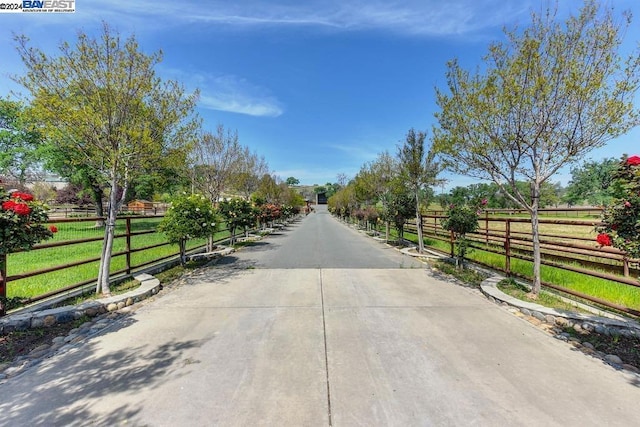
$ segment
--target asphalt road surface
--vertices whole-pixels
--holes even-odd
[[[242,250],[214,267],[196,272],[184,285],[141,307],[70,351],[55,356],[0,385],[0,425],[263,426],[627,426],[640,424],[640,384],[636,376],[621,372],[562,343],[468,289],[433,278],[422,264],[354,231],[320,211],[253,246]]]

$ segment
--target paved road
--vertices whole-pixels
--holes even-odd
[[[336,222],[321,211],[255,247],[237,253],[229,262],[194,274],[185,285],[140,308],[108,330],[64,354],[52,358],[1,385],[0,425],[14,426],[29,425],[242,426],[464,426],[468,425],[625,426],[639,424],[640,385],[635,378],[575,351],[468,289],[439,281],[414,262]]]

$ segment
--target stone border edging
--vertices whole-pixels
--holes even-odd
[[[628,336],[640,337],[640,324],[630,319],[626,320],[616,319],[595,315],[588,315],[570,311],[560,310],[550,308],[534,303],[523,301],[505,294],[497,288],[497,283],[503,278],[499,276],[492,276],[481,283],[480,287],[483,294],[491,301],[495,303],[507,305],[518,309],[522,314],[535,317],[539,320],[548,324],[564,327],[571,327],[578,331],[584,330],[589,332],[594,331],[598,333],[609,335],[616,334]]]
[[[160,281],[149,274],[141,274],[133,277],[141,282],[140,286],[136,289],[123,294],[84,302],[74,306],[67,306],[11,315],[0,319],[0,334],[20,330],[25,330],[31,328],[46,327],[77,320],[83,316],[94,317],[100,314],[124,308],[158,293],[161,288]]]

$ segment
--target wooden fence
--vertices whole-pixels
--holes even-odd
[[[5,255],[0,261],[0,297],[7,297],[7,287],[13,283],[27,279],[54,273],[68,271],[70,276],[74,276],[74,268],[100,262],[100,250],[95,251],[92,249],[87,258],[77,259],[74,254],[83,253],[91,243],[98,244],[103,241],[103,229],[96,229],[95,224],[102,218],[90,217],[88,218],[64,218],[50,219],[49,223],[56,225],[60,231],[66,227],[78,229],[77,234],[65,231],[66,239],[59,241],[55,238],[51,242],[37,245],[28,252],[29,256],[55,258],[61,251],[68,255],[67,262],[38,269],[25,265],[12,264],[13,259],[27,252]],[[111,270],[111,277],[126,276],[144,268],[176,257],[179,253],[175,244],[176,250],[167,249],[162,257],[148,256],[151,250],[172,245],[163,238],[149,239],[144,237],[158,233],[156,227],[162,216],[149,215],[118,217],[112,260],[120,260],[116,263],[116,269]],[[72,283],[57,289],[27,298],[23,303],[28,304],[66,293],[96,282],[98,268],[94,268],[96,277],[90,277],[76,283]],[[228,239],[229,234],[227,229],[219,231],[220,241]],[[204,244],[192,245],[187,248],[191,251],[203,248]],[[152,240],[153,244],[145,244],[145,240]],[[16,273],[6,274],[15,270],[20,270]],[[4,313],[0,306],[0,317]],[[135,238],[136,244],[132,243]]]
[[[640,289],[640,260],[630,259],[620,250],[610,247],[600,247],[595,240],[595,228],[600,222],[599,218],[591,220],[551,218],[547,216],[539,220],[539,234],[541,246],[541,264],[563,270],[570,271],[611,281]],[[470,247],[502,256],[504,261],[499,266],[487,265],[494,269],[502,270],[505,274],[519,276],[511,270],[512,261],[516,259],[533,262],[533,243],[530,218],[518,217],[516,212],[503,212],[490,211],[482,213],[479,223],[479,230],[466,236],[470,241]],[[455,241],[452,233],[442,228],[441,221],[445,216],[439,213],[431,213],[422,217],[424,237],[448,243],[449,249],[448,253],[453,257]],[[640,311],[547,282],[543,282],[544,286],[636,316],[640,316]],[[578,209],[578,213],[594,216],[597,210],[591,209]],[[416,225],[414,220],[406,226],[407,231],[416,233]],[[564,213],[568,210],[556,210]]]

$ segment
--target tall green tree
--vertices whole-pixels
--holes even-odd
[[[288,177],[285,182],[289,186],[294,186],[299,184],[300,182],[297,178],[293,177]]]
[[[22,103],[0,97],[0,174],[9,177],[22,187],[26,185],[29,176],[40,163],[40,148],[43,142],[41,133],[30,125],[28,120],[25,120],[25,107]]]
[[[393,181],[397,179],[399,169],[398,160],[386,151],[379,154],[375,160],[362,166],[360,170],[352,182],[355,193],[358,201],[366,205],[373,205],[378,204],[381,216],[385,223],[386,233],[386,240],[389,240],[390,229],[390,225],[393,220],[392,215],[388,214],[390,210],[389,204],[392,199],[392,193],[394,189]]]
[[[27,72],[15,79],[31,92],[31,113],[39,122],[39,127],[47,137],[58,142],[65,151],[76,153],[75,159],[99,175],[98,181],[106,183],[109,189],[109,203],[96,291],[108,295],[111,257],[115,233],[116,215],[126,198],[130,185],[139,174],[171,150],[189,143],[199,124],[194,115],[197,94],[188,95],[180,84],[171,80],[164,81],[156,75],[155,68],[162,58],[160,51],[149,55],[142,53],[134,36],[124,40],[104,23],[100,37],[92,38],[80,31],[75,46],[63,42],[59,47],[59,55],[53,56],[31,46],[26,36],[17,36],[15,40]]]
[[[600,161],[585,161],[581,165],[571,168],[571,179],[568,183],[564,200],[573,205],[577,205],[582,204],[585,200],[592,205],[607,205],[613,200],[613,189],[611,185],[614,179],[614,175],[618,166],[618,160],[614,158],[607,158]]]
[[[538,229],[538,210],[542,185],[563,166],[582,158],[593,149],[599,147],[639,124],[639,111],[633,106],[633,97],[638,88],[640,79],[640,56],[638,49],[625,59],[618,52],[623,32],[611,10],[602,10],[597,2],[588,0],[577,16],[572,16],[563,24],[556,21],[556,11],[551,10],[544,14],[532,14],[532,24],[521,31],[506,31],[507,42],[491,44],[482,70],[473,75],[462,68],[456,60],[449,62],[446,76],[448,92],[437,90],[437,100],[440,110],[436,115],[439,125],[434,129],[435,143],[451,169],[459,173],[495,182],[512,200],[530,213],[533,233],[534,268],[533,294],[537,295],[540,289],[540,245]],[[515,184],[520,180],[529,183],[525,192]],[[625,15],[627,27],[631,17]]]
[[[436,160],[436,153],[433,147],[426,148],[425,143],[426,133],[420,131],[416,133],[413,128],[408,131],[403,145],[398,148],[398,158],[400,166],[400,175],[403,181],[412,193],[415,204],[415,213],[417,228],[419,253],[424,253],[424,245],[422,229],[422,224],[421,205],[424,200],[423,196],[429,194],[426,190],[437,183],[437,175],[441,169],[440,165]]]

